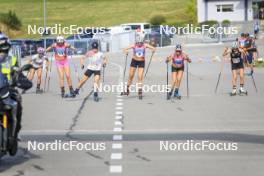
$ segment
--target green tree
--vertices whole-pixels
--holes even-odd
[[[188,18],[188,22],[193,24],[197,24],[197,11],[196,0],[190,0],[187,5],[186,8],[186,14]]]
[[[5,25],[6,25],[8,29],[16,30],[20,30],[20,29],[22,26],[21,20],[17,17],[16,13],[10,10],[6,13],[4,13],[0,14],[0,22]]]

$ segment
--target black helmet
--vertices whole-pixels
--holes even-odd
[[[92,46],[92,49],[98,49],[99,45],[98,46],[98,42],[94,41],[91,46]]]
[[[8,37],[3,34],[0,34],[0,52],[3,52],[8,53],[10,48],[11,48],[11,45],[9,41]]]
[[[241,33],[241,37],[245,37],[245,33]]]
[[[177,44],[175,50],[178,51],[182,51],[182,46],[179,44]]]

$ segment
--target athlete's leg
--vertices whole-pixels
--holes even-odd
[[[237,82],[237,70],[232,70],[232,82],[233,88],[235,86],[236,88]]]
[[[171,90],[173,91],[175,88],[177,84],[177,72],[172,72],[172,77]]]
[[[136,67],[130,67],[129,72],[128,81],[127,85],[128,87],[132,84],[134,76],[136,71]]]
[[[64,71],[66,76],[67,82],[69,87],[72,87],[72,81],[70,73],[70,66],[69,65],[65,65],[64,67]]]
[[[84,75],[83,77],[78,84],[78,85],[77,89],[80,89],[85,83],[89,78],[88,76]]]
[[[240,68],[242,69],[239,69],[240,81],[240,85],[244,85],[244,68]]]
[[[37,85],[40,85],[42,80],[42,74],[43,70],[41,66],[37,71],[37,77],[38,77],[37,81]]]
[[[29,80],[32,81],[34,77],[35,73],[35,69],[33,68],[31,69],[30,69],[28,77]]]
[[[98,94],[98,89],[100,85],[100,75],[94,75],[94,83],[96,87],[94,89],[94,101],[98,102],[99,101]]]
[[[139,89],[142,89],[143,83],[144,67],[143,69],[143,67],[139,67],[137,73],[138,71],[138,83]]]
[[[176,80],[177,78],[177,83],[175,87],[175,92],[174,96],[179,96],[179,90],[181,82],[183,75],[183,70],[179,70],[177,73],[177,77]]]

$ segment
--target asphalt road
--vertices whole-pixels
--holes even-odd
[[[224,176],[262,176],[264,172],[263,166],[264,162],[264,119],[262,113],[264,93],[264,85],[262,80],[264,76],[264,69],[255,69],[255,78],[258,88],[258,93],[254,88],[251,77],[246,76],[246,86],[250,95],[231,97],[227,94],[231,91],[230,64],[225,62],[220,82],[218,92],[213,93],[222,62],[212,60],[216,56],[220,56],[226,44],[217,44],[213,45],[185,45],[184,49],[194,61],[189,66],[189,79],[190,95],[188,99],[186,88],[186,71],[181,86],[182,100],[166,101],[166,93],[157,93],[145,92],[143,100],[138,100],[137,94],[133,93],[127,97],[120,97],[118,92],[108,93],[100,93],[100,102],[96,103],[92,100],[91,92],[92,82],[88,82],[77,98],[73,99],[62,99],[60,95],[56,70],[52,71],[50,91],[38,96],[34,92],[35,88],[23,95],[24,105],[23,128],[21,134],[22,140],[18,154],[14,157],[5,157],[0,160],[0,176],[40,176],[44,175],[61,176],[106,175],[145,176],[189,176],[193,175]],[[177,144],[189,141],[197,142],[208,141],[212,143],[237,143],[237,150],[227,151],[211,151],[207,149],[200,151],[169,150],[171,151],[160,150],[160,142],[167,141],[171,144]],[[79,151],[73,151],[29,150],[28,146],[29,142],[46,143],[56,141],[54,140],[65,142],[76,141],[82,144],[89,143],[96,145],[101,143],[105,144],[105,150]],[[144,84],[166,84],[166,65],[163,59],[173,51],[172,47],[157,49]],[[121,82],[125,59],[122,53],[107,54],[111,61],[105,71],[105,85],[117,84]],[[73,80],[76,86],[77,79],[74,73],[73,65],[78,63],[78,58],[74,57],[71,61]],[[263,43],[259,43],[260,53],[263,57]],[[82,70],[78,69],[79,74],[82,75]],[[151,57],[148,52],[147,58]]]

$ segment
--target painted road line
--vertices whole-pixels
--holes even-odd
[[[122,115],[119,115],[115,116],[116,121],[117,120],[119,120],[123,119],[123,116]]]
[[[123,157],[122,153],[112,153],[111,156],[111,160],[119,160],[123,158]]]
[[[122,130],[122,128],[118,127],[116,127],[112,130],[115,132],[121,132]]]
[[[124,113],[121,111],[116,111],[115,114],[118,115],[122,115]]]
[[[117,106],[116,109],[117,110],[122,110],[124,108],[122,107]]]
[[[122,102],[118,102],[117,104],[116,102],[116,106],[123,106],[123,103]]]
[[[121,121],[115,121],[115,125],[118,126],[122,126],[123,125]]]
[[[110,168],[110,173],[121,173],[122,171],[122,166],[120,165],[111,165]]]
[[[122,149],[123,147],[122,143],[113,143],[112,145],[112,149]]]

